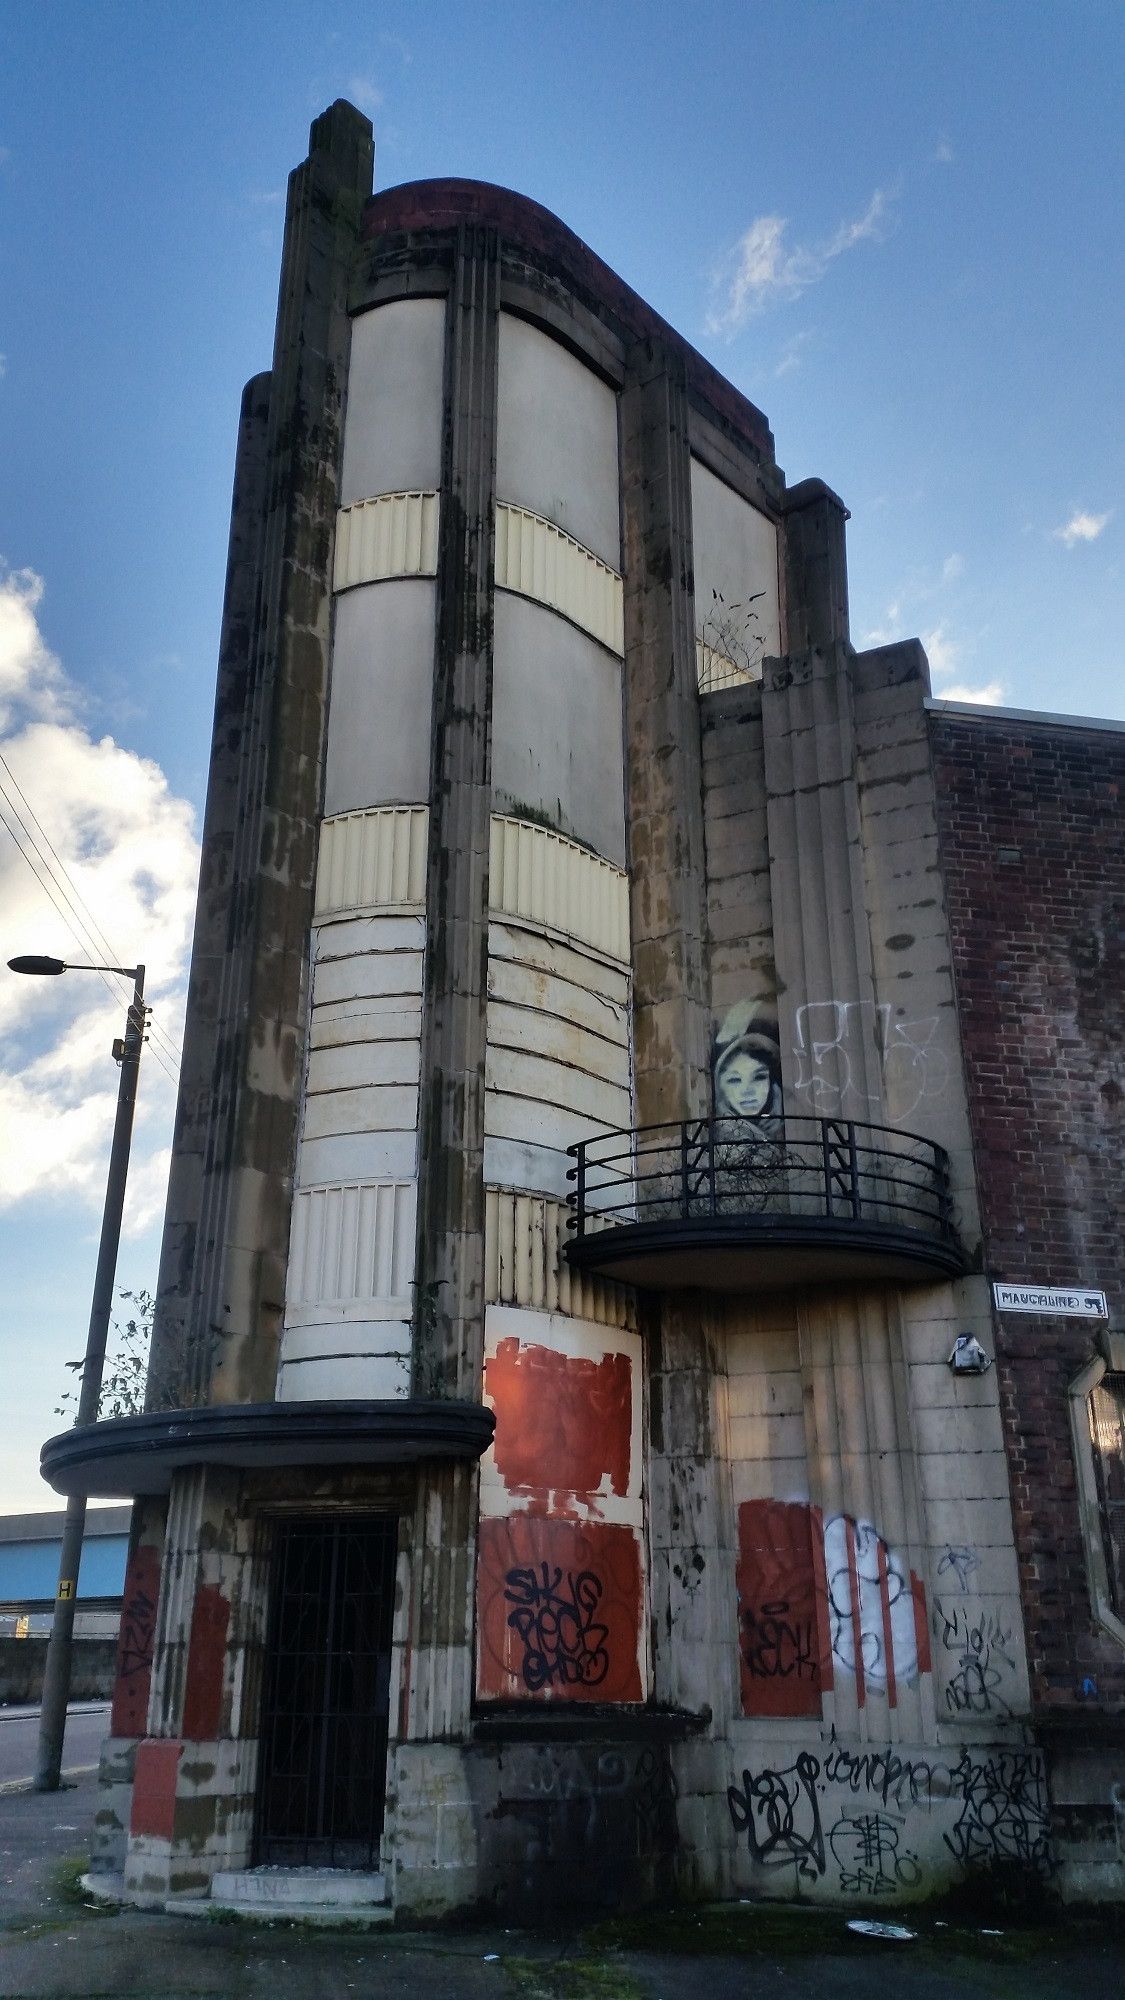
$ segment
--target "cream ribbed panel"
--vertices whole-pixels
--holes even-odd
[[[588,550],[541,515],[499,502],[496,509],[496,585],[529,597],[564,615],[617,655],[624,655],[622,578]]]

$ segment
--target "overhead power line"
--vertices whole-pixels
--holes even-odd
[[[91,917],[84,919],[82,899],[60,862],[56,871],[38,844],[7,787],[0,779],[0,820],[71,935],[83,950],[115,959],[119,956]],[[173,1084],[177,1082],[178,1056],[162,1030],[150,1040],[153,1057]],[[13,789],[23,801],[29,816],[39,824],[5,759],[0,754],[0,763]],[[98,972],[103,983],[116,1001],[119,996],[109,974]],[[150,1035],[155,1025],[149,1020]]]

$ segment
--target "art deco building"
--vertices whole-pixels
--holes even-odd
[[[1046,1766],[1035,1741],[997,1367],[990,1276],[983,1244],[933,734],[990,725],[936,714],[916,642],[856,653],[848,637],[844,505],[818,480],[786,484],[765,418],[551,215],[505,190],[466,181],[419,182],[370,197],[370,127],[341,103],[319,118],[290,188],[274,363],[244,398],[188,1025],[147,1413],[49,1444],[48,1476],[138,1498],[98,1855],[135,1899],[254,1897],[272,1863],[293,1899],[341,1897],[410,1917],[490,1905],[520,1914],[673,1895],[905,1899],[989,1868],[1040,1877],[1051,1867]]]

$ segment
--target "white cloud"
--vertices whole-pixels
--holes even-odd
[[[1068,522],[1052,531],[1054,537],[1070,548],[1080,543],[1091,543],[1099,538],[1111,518],[1111,510],[1098,515],[1076,509]]]
[[[948,137],[944,134],[939,137],[933,157],[936,163],[947,164],[953,163],[956,157],[952,144]]]
[[[805,349],[812,338],[811,332],[806,330],[797,333],[788,341],[774,370],[775,378],[780,378],[798,369],[802,362]]]
[[[36,615],[43,592],[42,579],[29,569],[11,570],[0,564],[0,734],[12,727],[18,716],[56,715],[70,708],[70,695],[59,663],[42,638]]]
[[[344,88],[344,95],[359,108],[369,113],[379,109],[383,104],[384,100],[382,92],[371,77],[361,74],[354,74],[348,78]]]
[[[959,670],[961,649],[960,643],[949,636],[941,624],[922,636],[922,642],[928,657],[932,674],[943,678]]]
[[[942,584],[948,584],[960,578],[964,570],[964,559],[958,552],[954,552],[945,558],[942,569]]]
[[[1007,691],[1005,685],[998,681],[993,681],[977,688],[967,684],[952,684],[937,690],[940,699],[964,703],[994,706],[1003,706]]]
[[[840,225],[826,242],[812,246],[791,246],[786,242],[787,218],[768,214],[755,219],[720,265],[712,280],[713,306],[706,319],[707,332],[730,338],[751,319],[775,303],[797,297],[824,276],[831,262],[864,241],[880,239],[887,208],[887,193],[877,189],[862,216]]]
[[[76,971],[56,980],[28,979],[8,972],[2,961],[23,952],[47,953],[73,961],[106,958],[98,940],[77,935],[57,885],[52,899],[40,878],[48,872],[42,853],[47,841],[111,947],[110,963],[147,963],[146,993],[162,1038],[151,1037],[142,1062],[125,1228],[135,1234],[157,1216],[162,1203],[175,1090],[163,1066],[165,1038],[179,1048],[198,856],[191,805],[173,794],[160,766],[106,737],[95,740],[76,717],[77,693],[43,640],[36,614],[44,590],[41,579],[28,570],[0,573],[0,743],[4,819],[37,817],[41,831],[36,873],[7,831],[0,829],[0,1147],[0,1209],[34,1194],[69,1195],[100,1209],[118,1082],[110,1044],[122,1031],[130,983]]]

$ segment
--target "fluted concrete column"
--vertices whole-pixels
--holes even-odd
[[[701,755],[696,664],[688,404],[681,363],[654,345],[633,351],[621,404],[625,556],[626,768],[634,980],[635,1077],[638,1123],[650,1124],[700,1115],[709,1107],[709,1006],[707,997],[705,871]]]
[[[458,233],[447,327],[445,431],[432,739],[419,1147],[420,1151],[415,1304],[414,1393],[479,1397],[483,1363],[484,1132],[493,643],[495,464],[499,254],[495,231],[465,225]]]
[[[880,1120],[882,1023],[877,1010],[863,858],[863,831],[858,790],[851,650],[842,643],[766,665],[762,693],[767,826],[786,1109],[792,1114]]]

